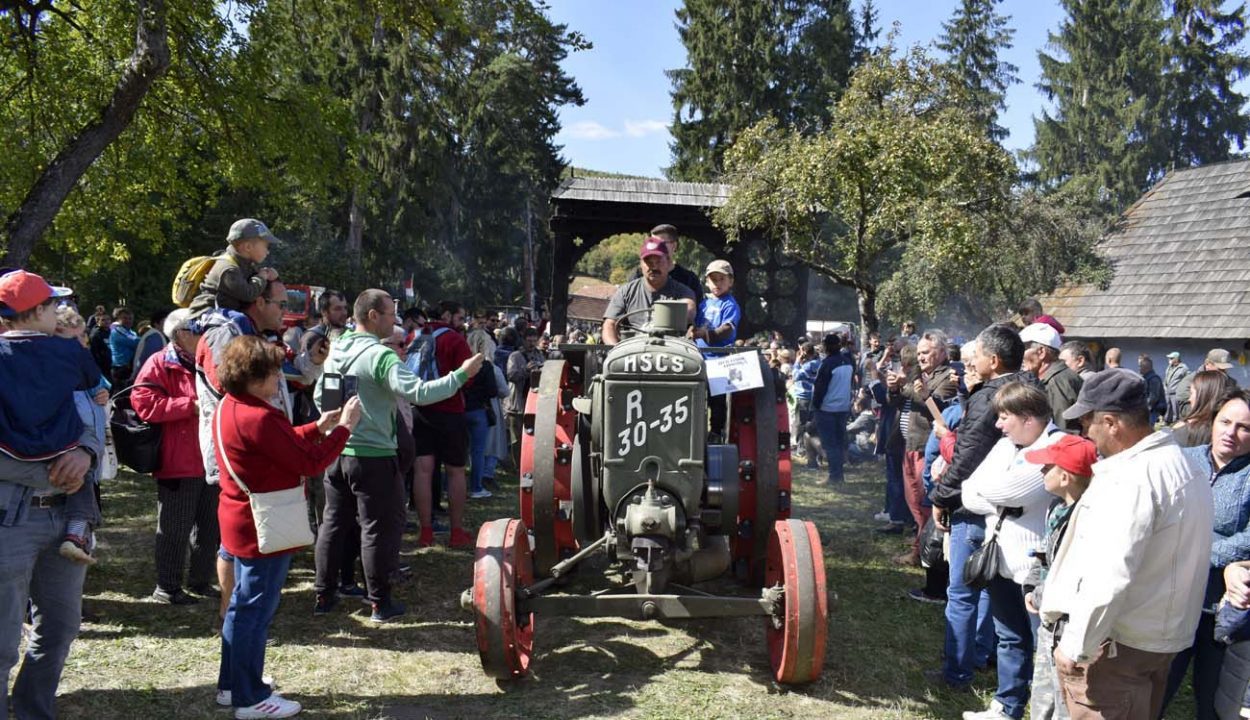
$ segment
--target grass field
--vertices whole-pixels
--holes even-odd
[[[906,600],[904,593],[921,582],[921,572],[896,568],[888,559],[904,549],[900,537],[874,535],[871,517],[883,497],[878,467],[853,470],[845,487],[829,490],[814,473],[796,473],[793,516],[815,520],[823,537],[831,597],[829,649],[823,679],[807,687],[788,690],[770,682],[762,620],[698,621],[665,625],[621,620],[537,619],[533,676],[515,683],[498,684],[481,674],[470,616],[458,607],[459,593],[471,583],[472,551],[441,548],[415,550],[407,537],[404,561],[412,565],[414,580],[397,591],[411,612],[402,622],[372,627],[363,606],[342,603],[334,615],[313,618],[312,552],[302,552],[294,563],[272,631],[276,641],[267,653],[267,672],[275,677],[282,693],[305,704],[303,717],[420,719],[425,718],[959,718],[962,710],[984,708],[993,692],[993,674],[978,675],[975,695],[954,694],[925,685],[921,672],[940,663],[943,609]],[[106,526],[99,532],[101,561],[87,576],[85,610],[96,619],[85,624],[67,665],[59,702],[61,717],[71,719],[228,718],[212,701],[219,657],[215,605],[163,606],[147,600],[154,586],[152,551],[156,491],[150,480],[125,474],[105,489]],[[516,514],[515,481],[504,477],[504,493],[472,504],[472,523]],[[1169,717],[1192,717],[1190,706],[1178,703]]]

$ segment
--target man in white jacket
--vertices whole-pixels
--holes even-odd
[[[1151,432],[1143,378],[1127,370],[1113,369],[1098,373],[1083,385],[1076,403],[1064,413],[1065,418],[1081,420],[1084,432],[1096,445],[1103,460],[1094,465],[1092,485],[1074,508],[1068,531],[1055,556],[1041,610],[1044,620],[1060,623],[1054,655],[1064,699],[1073,718],[1157,718],[1161,710],[1165,683],[1173,655],[1190,645],[1199,619],[1209,557],[1213,517],[1211,490],[1202,471],[1186,458],[1168,432]]]

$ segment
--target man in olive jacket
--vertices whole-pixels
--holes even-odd
[[[1063,341],[1058,332],[1051,326],[1045,323],[1035,323],[1024,328],[1020,333],[1020,339],[1026,344],[1023,360],[1023,369],[1034,374],[1040,381],[1045,391],[1052,410],[1052,417],[1056,425],[1066,431],[1079,434],[1081,430],[1079,420],[1065,420],[1062,413],[1075,403],[1083,382],[1082,378],[1058,358]]]
[[[905,500],[917,526],[917,534],[911,550],[894,559],[898,564],[919,565],[919,535],[928,520],[931,511],[924,503],[925,492],[923,480],[925,461],[925,447],[932,429],[933,416],[926,404],[926,399],[933,398],[940,412],[957,394],[958,384],[948,360],[946,335],[938,330],[929,330],[922,335],[917,344],[917,360],[920,374],[909,383],[901,374],[887,373],[887,385],[891,391],[891,399],[899,404],[900,426],[905,442],[903,468]]]

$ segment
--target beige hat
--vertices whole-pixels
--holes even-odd
[[[1205,362],[1217,368],[1226,370],[1232,368],[1231,356],[1229,351],[1219,348],[1215,348],[1208,352],[1205,359]]]
[[[734,273],[732,265],[728,261],[718,259],[709,263],[705,271],[704,278],[713,273],[720,273],[734,278]]]

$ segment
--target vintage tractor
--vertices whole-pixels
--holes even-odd
[[[773,677],[780,683],[799,684],[817,679],[823,666],[827,629],[827,593],[821,541],[813,523],[790,519],[791,482],[787,412],[765,363],[763,388],[733,394],[727,444],[708,444],[707,375],[701,350],[684,338],[686,305],[656,302],[649,326],[615,346],[562,346],[563,359],[547,360],[527,398],[520,466],[520,518],[485,522],[477,536],[473,587],[462,594],[462,605],[474,613],[479,654],[486,674],[501,679],[526,676],[531,662],[536,615],[662,619],[759,616],[764,619]],[[761,590],[753,597],[715,595],[690,586],[731,572],[739,581]],[[585,568],[594,565],[601,587],[615,569],[620,581],[586,594],[574,594],[571,589],[595,578]]]

